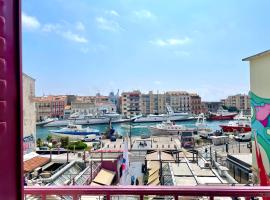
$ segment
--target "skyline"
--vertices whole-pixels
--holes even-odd
[[[216,3],[212,1],[199,2],[195,1],[173,1],[169,4],[164,1],[114,1],[92,2],[71,0],[68,5],[62,0],[51,0],[39,2],[32,0],[24,0],[22,21],[23,27],[23,71],[36,79],[36,92],[37,96],[44,94],[62,94],[95,95],[96,93],[107,94],[111,91],[131,91],[137,89],[143,92],[178,90],[198,93],[204,101],[211,101],[223,99],[230,95],[241,93],[247,94],[249,90],[249,76],[248,63],[242,62],[242,58],[267,49],[270,40],[267,36],[270,30],[264,23],[269,15],[267,8],[270,2],[263,1],[259,3],[250,1],[227,1]],[[46,14],[49,9],[50,15]]]

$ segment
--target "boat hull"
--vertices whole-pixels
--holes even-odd
[[[244,133],[249,132],[251,131],[251,127],[237,126],[232,126],[220,125],[221,129],[222,127],[223,132],[239,132]]]
[[[163,129],[159,129],[155,127],[150,127],[151,135],[153,136],[157,136],[164,135],[162,136],[171,135],[179,135],[181,132],[181,130],[171,130]]]
[[[66,126],[71,123],[77,125],[96,125],[103,124],[107,124],[111,121],[108,119],[92,119],[88,120],[61,120],[52,122],[45,125],[45,127],[57,127]],[[129,122],[131,120],[129,119],[120,119],[118,120],[112,120],[111,123],[113,124]]]
[[[158,117],[144,117],[138,118],[133,121],[135,123],[145,123],[158,122],[162,122],[167,120],[172,121],[183,121],[194,120],[194,118],[189,116],[188,117],[184,116],[176,116],[164,117],[160,117],[156,116]]]
[[[234,118],[237,114],[233,114],[231,115],[224,115],[226,116],[222,115],[218,116],[219,115],[212,115],[208,117],[208,120],[215,120],[219,121],[224,120],[233,120]]]

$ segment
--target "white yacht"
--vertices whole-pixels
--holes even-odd
[[[152,122],[161,122],[167,120],[167,119],[171,121],[181,121],[195,119],[188,113],[175,113],[172,108],[168,105],[166,105],[167,113],[168,114],[162,114],[156,115],[152,114],[148,115],[145,117],[139,117],[135,119],[134,120],[135,123]]]
[[[251,120],[251,116],[249,115],[244,115],[242,109],[239,114],[234,117],[234,120],[249,121]]]
[[[46,120],[36,122],[36,126],[43,126],[54,121],[59,120],[56,118],[49,118],[45,119]]]
[[[82,126],[80,125],[69,124],[67,127],[62,128],[58,130],[50,130],[51,133],[60,136],[67,136],[72,138],[73,139],[79,139],[83,138],[88,135],[100,135],[100,134],[99,130],[96,129],[92,129],[88,127],[86,128],[82,128]]]
[[[177,125],[169,120],[166,121],[161,123],[154,126],[150,126],[150,130],[153,136],[162,135],[178,135],[182,132],[188,130],[192,130],[182,125]]]
[[[69,125],[71,123],[78,125],[87,125],[104,124],[108,124],[109,122],[114,123],[118,123],[127,122],[131,120],[129,119],[123,119],[121,115],[117,113],[105,113],[101,115],[97,115],[95,116],[91,114],[84,115],[76,113],[73,113],[68,120],[61,120],[49,123],[44,126],[49,127],[65,126]]]

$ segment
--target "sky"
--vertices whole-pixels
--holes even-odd
[[[229,95],[249,92],[249,66],[247,62],[242,62],[243,58],[260,52],[269,49],[270,39],[269,13],[270,1],[232,0],[215,1],[205,0],[98,0],[48,0],[44,1],[30,0],[23,0],[22,7],[23,53],[23,71],[36,79],[36,95],[64,94],[87,95],[94,95],[99,92],[107,96],[110,91],[130,91],[138,89],[144,92],[152,91],[159,92],[177,90],[198,93],[204,101],[217,101]]]

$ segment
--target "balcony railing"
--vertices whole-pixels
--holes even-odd
[[[192,197],[192,199],[200,197],[207,197],[212,200],[216,197],[230,197],[233,199],[237,197],[243,197],[247,199],[250,199],[254,197],[270,197],[270,187],[252,186],[190,186],[176,187],[158,186],[152,187],[138,186],[122,186],[118,187],[114,186],[88,187],[90,186],[63,186],[59,187],[25,187],[24,191],[25,199],[31,199],[35,196],[42,200],[46,200],[48,196],[55,195],[59,197],[68,197],[69,199],[78,200],[83,196],[99,196],[106,197],[106,200],[108,200],[115,196],[117,197],[122,196],[133,196],[138,199],[143,200],[145,197],[150,196],[167,197],[167,199],[173,199],[177,200],[181,197]]]

